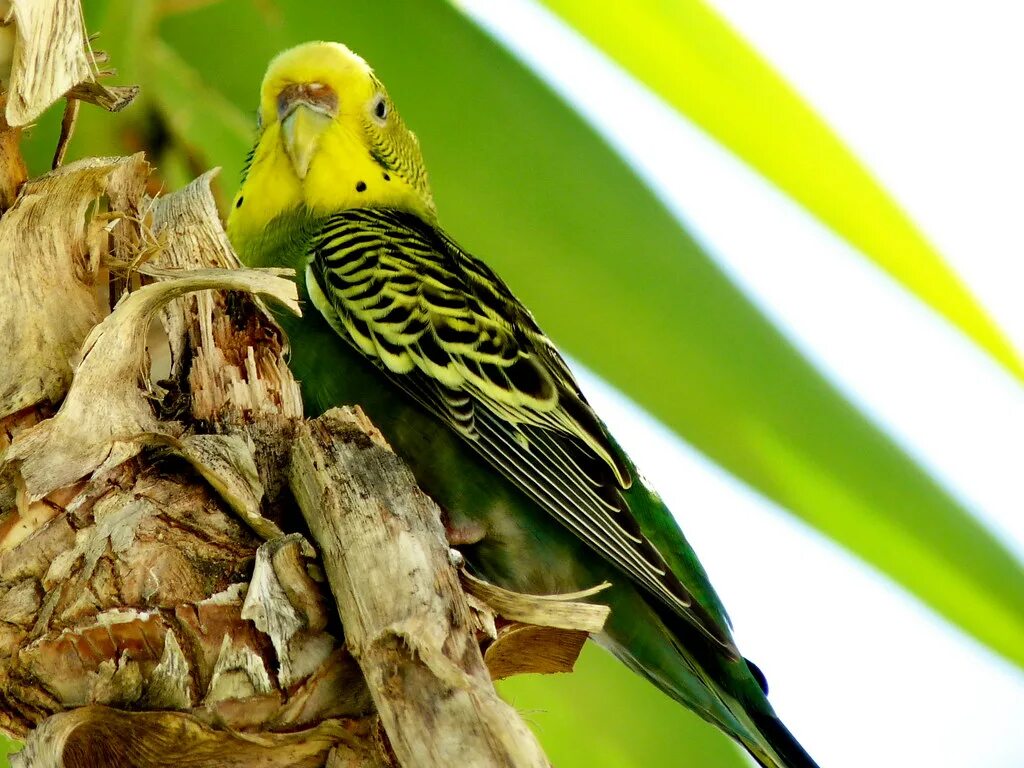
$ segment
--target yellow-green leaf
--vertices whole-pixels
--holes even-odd
[[[152,99],[178,143],[186,152],[194,154],[198,161],[192,175],[205,170],[202,160],[213,158],[224,170],[221,182],[226,187],[229,195],[238,183],[245,155],[238,155],[237,146],[251,144],[254,135],[253,112],[246,113],[227,100],[215,88],[209,88],[198,73],[175,50],[159,39],[154,39],[147,48],[145,54]]]
[[[922,232],[800,95],[722,18],[702,0],[635,0],[631,2],[595,3],[590,0],[542,0],[550,8],[661,97],[741,157],[964,332],[1018,378],[1024,380],[1024,360]]]
[[[749,768],[752,764],[728,737],[705,723],[626,668],[606,651],[588,642],[572,674],[547,676],[532,675],[512,677],[499,683],[499,691],[527,720],[537,731],[552,765],[567,768],[578,766],[609,768],[659,768],[663,766],[691,766],[695,768]]]

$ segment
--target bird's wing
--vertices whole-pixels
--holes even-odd
[[[588,544],[712,638],[731,650],[732,642],[723,628],[704,611],[639,527],[622,494],[632,482],[630,470],[585,399],[563,359],[523,305],[488,267],[462,250],[444,234],[414,216],[393,210],[352,209],[327,217],[310,243],[305,281],[312,301],[340,336],[369,358],[393,381],[456,431],[493,465]]]

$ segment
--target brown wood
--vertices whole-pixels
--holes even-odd
[[[318,546],[346,633],[346,642],[363,671],[379,713],[400,763],[407,768],[466,766],[548,766],[548,762],[533,734],[514,710],[497,696],[475,638],[470,613],[449,554],[436,505],[417,488],[411,474],[358,409],[335,409],[299,430],[291,473],[291,487]]]

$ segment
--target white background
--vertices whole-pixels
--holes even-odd
[[[827,375],[1024,556],[1024,390],[942,321],[715,143],[646,92],[532,0],[460,0],[460,5],[568,98],[623,153],[736,280]],[[776,709],[823,766],[933,766],[999,768],[1024,766],[1024,674],[954,629],[888,581],[725,474],[593,376],[583,378],[596,407],[679,517],[731,613],[741,648],[768,672]],[[714,0],[713,4],[803,94],[922,227],[1014,341],[1024,350],[1024,44],[1024,6],[1011,0],[964,3],[906,0]]]

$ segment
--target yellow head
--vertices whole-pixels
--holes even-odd
[[[272,61],[261,85],[258,136],[241,188],[233,201],[227,233],[237,245],[258,236],[276,216],[304,207],[314,213],[328,213],[348,208],[389,207],[413,212],[428,220],[434,220],[435,210],[424,163],[415,135],[405,127],[382,84],[364,60],[340,43],[310,42],[282,52]]]

